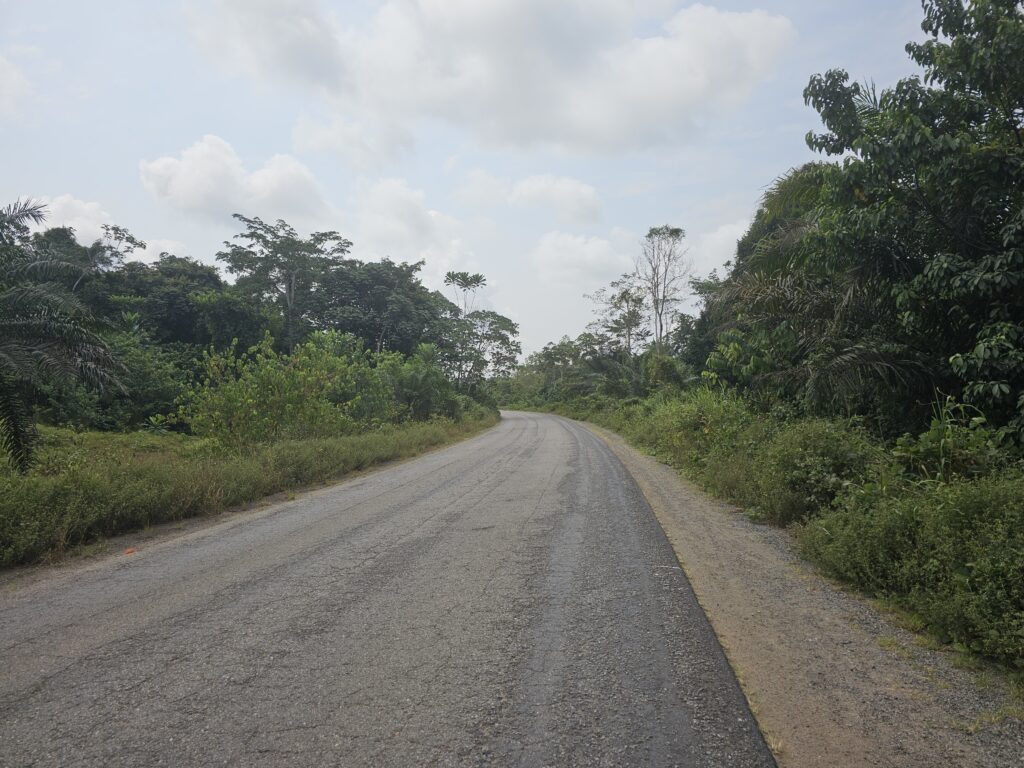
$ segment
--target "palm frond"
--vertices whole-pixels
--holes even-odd
[[[0,453],[6,454],[18,469],[24,471],[30,464],[35,433],[24,394],[51,381],[79,379],[99,388],[111,386],[124,390],[115,375],[121,368],[114,359],[106,342],[93,328],[95,322],[80,300],[55,280],[62,277],[85,274],[81,268],[36,250],[30,242],[28,225],[41,223],[45,216],[45,207],[30,200],[19,201],[0,209]]]
[[[11,226],[25,225],[26,223],[41,224],[46,219],[47,213],[45,204],[41,202],[27,198],[23,200],[20,199],[0,209],[0,229]]]
[[[4,264],[0,265],[0,283],[8,283],[20,280],[31,280],[43,282],[50,282],[63,277],[80,277],[90,271],[79,265],[57,259],[24,257],[11,260]]]
[[[0,454],[6,454],[14,466],[21,472],[28,470],[32,460],[32,450],[36,435],[31,416],[23,398],[19,394],[13,381],[0,376]]]

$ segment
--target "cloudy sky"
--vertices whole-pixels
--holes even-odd
[[[729,259],[767,184],[786,170],[811,158],[803,136],[818,123],[800,96],[810,74],[838,66],[884,86],[913,71],[902,45],[921,36],[919,0],[732,0],[699,4],[666,0],[258,0],[0,1],[0,129],[3,157],[0,202],[28,196],[50,202],[52,225],[73,225],[84,242],[96,236],[102,223],[120,223],[149,243],[145,259],[165,250],[211,262],[222,241],[236,232],[231,213],[285,219],[302,230],[337,229],[353,240],[358,259],[425,260],[424,281],[436,288],[447,269],[481,271],[489,280],[486,304],[520,322],[527,352],[565,334],[577,335],[590,319],[588,294],[630,268],[639,240],[649,227],[666,223],[686,227],[695,271],[706,274]]]

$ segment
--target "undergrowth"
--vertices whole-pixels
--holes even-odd
[[[870,595],[885,598],[919,615],[930,632],[950,644],[1024,670],[1024,467],[978,417],[951,403],[937,407],[930,429],[887,446],[869,436],[856,421],[806,418],[756,411],[736,392],[702,388],[625,402],[592,397],[552,407],[557,412],[608,427],[677,468],[711,492],[745,507],[750,514],[776,525],[793,526],[804,554],[830,574]]]
[[[444,418],[385,427],[359,434],[231,447],[219,441],[174,434],[75,432],[65,429],[44,429],[33,470],[22,476],[10,469],[0,467],[0,567],[57,558],[70,548],[155,524],[219,512],[275,493],[328,481],[382,462],[408,457],[476,432],[496,421],[497,416],[481,411],[459,422]]]

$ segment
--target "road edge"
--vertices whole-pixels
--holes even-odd
[[[52,572],[96,566],[118,556],[134,554],[142,547],[153,547],[181,537],[202,533],[211,528],[243,524],[249,518],[257,519],[276,512],[280,507],[301,501],[305,498],[424,457],[480,437],[501,426],[503,419],[499,411],[498,419],[489,424],[482,422],[479,427],[441,443],[433,445],[413,454],[372,464],[364,468],[352,470],[325,481],[280,491],[245,504],[227,508],[208,514],[161,522],[144,528],[114,535],[69,550],[58,558],[39,562],[0,567],[0,590],[20,588]]]

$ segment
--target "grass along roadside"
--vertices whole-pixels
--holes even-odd
[[[405,458],[472,435],[496,423],[497,415],[461,420],[438,419],[332,438],[297,440],[228,449],[217,441],[174,434],[74,432],[69,430],[44,429],[36,467],[25,476],[0,469],[0,567],[57,559],[74,547],[160,523],[213,514],[278,493],[341,478],[347,474],[389,461]]]
[[[804,555],[831,576],[873,597],[883,598],[922,618],[922,628],[951,648],[989,657],[1020,673],[1024,668],[1024,469],[1004,451],[993,449],[989,432],[966,425],[957,415],[941,411],[927,433],[887,446],[869,437],[856,423],[755,412],[736,394],[706,388],[626,402],[584,400],[550,410],[608,428],[676,469],[714,495],[742,506],[751,517],[780,526],[792,526]]]

